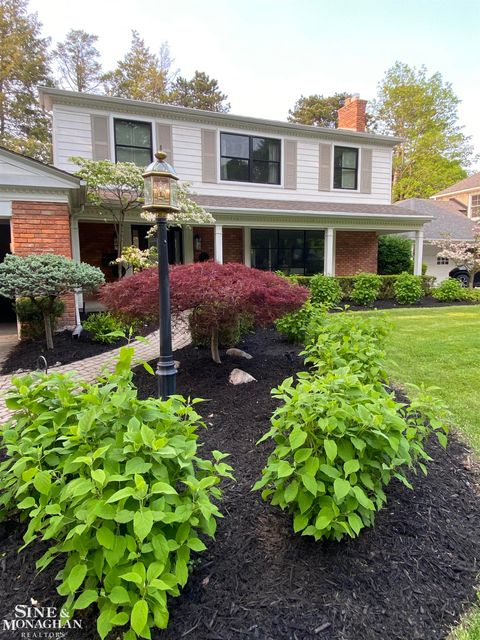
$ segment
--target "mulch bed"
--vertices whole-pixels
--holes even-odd
[[[54,350],[47,350],[45,340],[27,340],[18,342],[9,353],[0,369],[0,374],[11,374],[20,371],[28,371],[43,368],[39,361],[40,356],[45,357],[49,368],[56,365],[68,364],[107,352],[120,347],[127,343],[126,339],[121,338],[110,344],[93,343],[90,332],[83,331],[79,338],[73,337],[71,332],[66,330],[55,334],[54,339]],[[145,325],[138,333],[146,335],[157,327],[151,325]]]
[[[388,488],[388,504],[378,515],[375,528],[363,531],[358,539],[335,543],[318,542],[293,534],[291,517],[262,501],[258,492],[250,492],[272,446],[268,442],[256,447],[255,442],[269,428],[269,419],[276,403],[270,396],[271,388],[303,367],[297,349],[287,344],[271,329],[246,338],[242,346],[255,356],[253,360],[226,360],[219,366],[210,361],[207,351],[188,347],[175,353],[181,364],[178,379],[178,392],[211,400],[198,406],[210,428],[200,434],[204,454],[215,448],[228,453],[238,482],[227,481],[221,509],[225,516],[219,523],[216,540],[208,542],[208,550],[200,555],[188,584],[179,598],[170,600],[171,621],[168,630],[152,632],[153,640],[238,640],[242,639],[275,640],[438,640],[447,636],[448,631],[474,599],[480,552],[480,513],[475,475],[468,462],[469,451],[452,435],[446,452],[432,441],[429,448],[434,461],[429,465],[429,476],[415,478],[413,492],[394,480]],[[62,599],[55,594],[54,567],[36,576],[33,562],[40,555],[41,545],[33,545],[18,556],[16,550],[20,544],[21,528],[8,522],[0,527],[0,618],[11,617],[16,603],[27,604],[31,596],[44,605],[60,606]],[[93,610],[83,615],[84,630],[67,633],[70,640],[96,639]],[[233,367],[240,367],[256,377],[259,382],[234,387],[226,382]],[[139,368],[135,377],[142,397],[156,393],[155,379]],[[11,632],[3,632],[0,638],[12,638]]]

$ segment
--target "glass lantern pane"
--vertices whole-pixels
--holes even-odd
[[[178,184],[176,180],[171,179],[170,182],[170,203],[172,207],[177,207],[178,205]]]
[[[152,199],[153,195],[152,190],[152,178],[150,177],[145,179],[144,184],[144,204],[147,205],[151,205],[152,203]]]
[[[153,204],[158,205],[163,205],[168,206],[170,203],[170,180],[168,177],[158,176],[153,176]]]

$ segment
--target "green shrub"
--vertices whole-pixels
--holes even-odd
[[[412,275],[408,273],[402,273],[396,280],[394,286],[395,299],[401,304],[414,304],[421,298],[423,291],[421,277]]]
[[[91,313],[83,323],[83,329],[91,333],[93,342],[105,344],[112,344],[120,338],[125,336],[128,331],[129,327],[122,319],[108,312],[102,312],[98,313]]]
[[[382,275],[395,275],[404,272],[408,272],[413,268],[412,251],[412,241],[406,237],[395,235],[381,235],[378,240],[378,273]]]
[[[443,302],[454,301],[462,301],[466,299],[465,292],[466,290],[458,280],[453,278],[449,278],[439,283],[441,284],[432,291],[432,296],[436,299]]]
[[[333,314],[320,326],[315,340],[305,349],[306,362],[311,365],[310,371],[298,374],[298,383],[289,377],[271,394],[283,403],[275,411],[271,420],[271,428],[258,442],[273,439],[276,446],[262,472],[262,477],[254,486],[254,490],[262,490],[262,497],[292,514],[294,531],[320,539],[339,540],[346,535],[356,537],[364,527],[373,525],[375,513],[386,503],[384,488],[395,477],[411,489],[405,473],[406,467],[416,471],[417,466],[426,474],[425,461],[431,460],[424,449],[424,441],[435,431],[442,446],[446,445],[445,408],[427,392],[421,390],[411,404],[399,403],[388,389],[382,347],[389,328],[384,319],[363,318],[356,314]]]
[[[335,277],[318,274],[311,278],[310,283],[311,299],[313,303],[333,307],[340,303],[342,296],[342,291],[340,286]]]
[[[320,306],[307,301],[301,309],[293,313],[284,316],[275,322],[275,327],[281,334],[285,335],[290,342],[297,343],[305,343],[310,333],[315,330],[314,327],[323,322],[326,316],[325,307]]]
[[[223,476],[231,477],[231,468],[222,461],[226,454],[213,451],[214,462],[199,457],[196,430],[204,425],[191,403],[177,395],[165,401],[155,399],[139,400],[132,382],[131,363],[134,350],[130,347],[122,347],[115,371],[96,384],[87,384],[65,374],[34,374],[13,379],[14,389],[7,400],[7,406],[15,412],[5,426],[2,436],[7,458],[0,464],[0,480],[3,491],[0,501],[4,518],[12,509],[20,509],[28,526],[24,538],[25,546],[37,539],[49,542],[50,546],[36,564],[41,571],[54,560],[63,560],[58,591],[66,600],[64,608],[71,614],[96,602],[100,611],[96,627],[102,640],[114,626],[129,626],[124,639],[150,638],[150,627],[166,628],[168,621],[168,596],[177,596],[188,580],[191,551],[200,552],[206,548],[198,534],[214,537],[217,517],[222,517],[215,503],[221,494],[217,485]]]
[[[356,276],[354,286],[351,294],[351,298],[356,304],[365,306],[373,303],[378,297],[382,282],[381,277],[372,273],[361,273]]]
[[[254,326],[254,322],[252,318],[249,314],[242,314],[230,324],[225,324],[219,328],[219,346],[226,348],[233,347],[238,344],[243,337],[253,331]],[[204,327],[202,320],[202,308],[198,307],[189,317],[189,325],[191,336],[193,346],[202,347],[210,347],[211,335],[209,327]]]
[[[426,473],[425,461],[431,460],[422,445],[432,431],[437,431],[439,441],[445,446],[446,440],[438,416],[441,410],[436,401],[423,393],[408,406],[395,401],[393,393],[388,393],[383,386],[363,382],[346,367],[331,371],[323,376],[300,374],[296,386],[290,377],[273,391],[273,396],[283,404],[272,415],[272,427],[259,442],[272,438],[277,446],[269,457],[261,479],[254,486],[254,490],[263,489],[262,497],[292,514],[294,531],[320,539],[339,540],[345,536],[356,537],[364,527],[373,525],[375,513],[386,503],[384,488],[394,477],[412,488],[404,473],[404,467],[414,469],[417,464]]]
[[[21,329],[22,338],[34,340],[41,340],[45,335],[44,319],[42,309],[44,305],[50,305],[50,300],[48,302],[41,298],[37,298],[35,304],[28,298],[17,299],[14,305],[14,309],[22,326]],[[56,331],[58,320],[64,312],[65,308],[64,302],[57,298],[54,302],[50,315],[50,322],[53,332]]]
[[[473,302],[480,302],[480,289],[463,288],[463,300]]]

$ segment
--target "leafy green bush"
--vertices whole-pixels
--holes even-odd
[[[405,473],[406,467],[416,471],[417,466],[426,474],[425,462],[430,460],[423,443],[435,431],[442,446],[446,445],[445,408],[427,392],[419,390],[417,397],[409,404],[397,402],[386,386],[388,382],[384,369],[382,345],[389,328],[384,319],[361,318],[358,314],[345,313],[331,316],[318,329],[317,338],[305,349],[306,363],[311,365],[311,371],[298,374],[297,385],[290,377],[271,393],[282,402],[272,416],[270,429],[258,442],[273,439],[276,446],[262,472],[262,477],[254,486],[255,490],[263,489],[262,497],[292,514],[294,531],[320,538],[339,540],[346,535],[356,537],[363,527],[373,525],[375,513],[386,503],[384,488],[394,477],[411,487]]]
[[[50,302],[38,297],[34,303],[28,298],[22,298],[17,300],[14,305],[14,309],[21,324],[21,330],[22,338],[34,340],[39,340],[43,338],[45,334],[43,310],[42,312],[43,307],[50,307]],[[49,313],[52,332],[55,332],[58,320],[62,315],[65,309],[65,305],[60,299],[56,299],[53,304]]]
[[[476,289],[466,288],[467,289],[463,289],[463,300],[473,302],[480,302],[480,289]]]
[[[325,307],[317,305],[307,301],[301,309],[296,312],[286,315],[275,322],[275,327],[281,334],[285,335],[290,342],[297,343],[305,343],[311,333],[315,331],[316,326],[324,321],[326,316],[326,312]]]
[[[401,304],[414,304],[419,300],[423,292],[421,277],[412,275],[408,273],[403,273],[399,276],[398,276],[394,285],[395,299]]]
[[[456,301],[462,301],[466,299],[465,294],[466,289],[463,286],[457,279],[449,278],[439,283],[441,284],[432,291],[432,296],[436,299],[443,302]]]
[[[378,240],[378,273],[382,275],[394,275],[410,271],[413,265],[412,254],[412,241],[402,236],[394,235],[381,235]]]
[[[372,273],[361,273],[356,276],[355,283],[351,294],[351,298],[356,304],[365,306],[373,303],[378,297],[382,282],[381,277]]]
[[[129,329],[129,325],[119,317],[114,315],[109,312],[91,313],[83,323],[83,329],[92,334],[92,341],[105,344],[112,344],[121,337],[125,336]]]
[[[422,393],[409,406],[399,402],[381,386],[363,382],[346,367],[319,376],[302,373],[296,386],[290,377],[271,393],[283,403],[272,415],[272,427],[259,442],[272,438],[277,446],[269,457],[261,479],[254,486],[255,490],[263,489],[262,497],[292,514],[294,531],[320,539],[339,540],[346,535],[356,537],[364,527],[373,525],[375,513],[386,503],[384,488],[394,476],[411,489],[404,467],[414,469],[417,464],[426,473],[424,462],[431,460],[422,445],[432,431],[436,431],[440,443],[446,444],[444,428],[438,417],[441,410],[436,401]]]
[[[115,371],[96,384],[87,384],[65,374],[34,374],[13,379],[14,389],[7,400],[7,406],[16,413],[7,423],[2,436],[8,458],[0,464],[0,482],[4,491],[0,499],[3,518],[13,509],[21,509],[28,524],[24,538],[25,546],[37,539],[49,541],[50,546],[36,564],[42,570],[56,558],[65,560],[58,576],[60,583],[58,591],[66,600],[64,607],[70,614],[95,602],[98,606],[97,630],[103,640],[114,626],[130,625],[124,639],[150,638],[150,627],[166,627],[168,622],[168,596],[177,596],[188,579],[191,551],[200,552],[206,548],[198,534],[214,537],[217,517],[222,517],[215,503],[222,495],[217,485],[223,476],[231,477],[231,468],[222,461],[226,454],[213,451],[214,462],[198,457],[196,430],[204,425],[190,402],[179,396],[173,396],[165,401],[155,399],[139,400],[132,382],[131,364],[134,348],[122,347]]]
[[[335,277],[318,274],[311,278],[310,283],[311,299],[313,303],[333,307],[340,303],[342,297],[342,291],[338,282]]]

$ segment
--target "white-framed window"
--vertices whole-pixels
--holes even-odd
[[[445,257],[439,256],[437,256],[436,261],[437,265],[449,265],[449,259]]]
[[[471,217],[473,218],[480,217],[480,194],[476,194],[471,196]]]
[[[334,148],[334,161],[333,184],[334,189],[357,190],[358,186],[359,148],[336,146]]]
[[[272,138],[232,133],[220,132],[220,176],[222,181],[249,182],[262,184],[281,185],[281,140]]]
[[[118,118],[114,118],[114,136],[115,162],[132,162],[141,167],[144,167],[152,162],[153,151],[152,146],[152,127],[150,122],[145,122]]]

